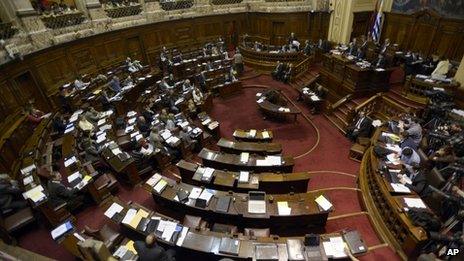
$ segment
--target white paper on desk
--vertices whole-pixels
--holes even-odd
[[[251,129],[248,134],[249,134],[250,137],[255,137],[255,136],[257,132],[255,129]]]
[[[240,156],[240,161],[243,163],[247,163],[249,160],[249,153],[247,152],[242,152]]]
[[[174,145],[180,141],[180,139],[175,136],[170,136],[172,137],[170,137],[165,141],[169,144],[172,145]]]
[[[181,128],[184,128],[190,124],[186,121],[181,122],[179,125]]]
[[[75,130],[75,129],[74,125],[73,127],[65,129],[64,133],[66,134]]]
[[[315,201],[324,211],[328,211],[333,206],[332,203],[331,203],[322,195],[321,195],[315,199]]]
[[[410,208],[427,208],[427,207],[424,203],[420,198],[404,198],[404,201],[406,205]]]
[[[106,119],[100,119],[97,123],[98,126],[103,125],[106,121]]]
[[[202,122],[202,125],[206,125],[210,123],[211,121],[211,119],[209,118],[207,119]]]
[[[404,185],[400,183],[391,183],[391,185],[394,191],[400,193],[409,193],[412,191],[409,188]]]
[[[34,180],[33,181],[33,176],[31,175],[26,177],[23,179],[23,185],[25,185],[25,186],[33,182]]]
[[[145,155],[151,155],[153,153],[154,149],[152,145],[150,144],[149,143],[147,148],[142,147],[140,152]]]
[[[171,221],[167,221],[163,232],[161,238],[166,241],[170,241],[172,237],[173,233],[174,233],[177,226],[177,223]]]
[[[258,92],[257,94],[256,92],[256,97],[261,97],[262,95],[262,93]]]
[[[27,191],[22,194],[25,199],[31,199],[35,204],[47,196],[44,194],[42,185],[39,185]]]
[[[197,199],[200,195],[202,192],[202,188],[194,187],[191,191],[189,195],[189,198],[192,199]]]
[[[205,200],[206,202],[206,204],[207,206],[210,200],[213,196],[213,194],[208,190],[210,189],[204,189],[198,198],[199,199]]]
[[[132,138],[140,134],[139,131],[136,131],[130,134],[130,138]]]
[[[97,136],[96,143],[100,144],[101,143],[105,141],[106,141],[106,133],[102,133],[101,135]]]
[[[317,96],[315,95],[313,95],[309,97],[312,99],[310,100],[314,101],[318,101],[321,99]]]
[[[125,128],[125,132],[126,134],[132,132],[134,130],[134,126],[130,125],[132,126],[128,126]]]
[[[72,174],[67,177],[68,183],[72,183],[75,179],[82,178],[82,176],[80,172],[78,171]]]
[[[268,166],[268,161],[265,159],[257,159],[256,161],[256,165],[259,166]]]
[[[75,156],[72,156],[72,157],[68,159],[64,162],[64,166],[67,167],[75,163],[77,160]]]
[[[271,137],[270,136],[268,131],[263,131],[262,134],[263,138],[267,139],[267,138]]]
[[[78,115],[76,114],[74,114],[70,117],[69,122],[70,123],[74,122],[78,119]]]
[[[111,150],[114,155],[118,155],[122,153],[122,152],[119,147],[117,147]]]
[[[400,159],[399,159],[397,154],[393,153],[389,154],[388,154],[386,158],[387,158],[388,161],[394,165],[399,165],[400,163]]]
[[[156,193],[160,194],[164,189],[167,185],[167,183],[164,179],[160,179],[159,183],[158,181],[157,183],[153,188]]]
[[[407,184],[411,185],[412,184],[412,180],[405,174],[404,175],[403,173],[402,178]]]
[[[160,220],[158,226],[156,230],[160,232],[163,232],[169,221],[165,220]]]
[[[347,256],[344,250],[345,248],[345,242],[344,242],[342,237],[331,237],[329,241],[324,241],[323,244],[325,252],[328,257],[337,258],[342,258],[347,257]]]
[[[123,245],[124,246],[120,246],[113,254],[113,256],[115,256],[121,258],[127,253],[128,249],[127,247]]]
[[[127,117],[132,117],[136,115],[137,113],[134,111],[131,111],[127,112],[126,116],[127,114]]]
[[[146,181],[146,184],[150,186],[151,187],[153,187],[161,180],[162,176],[158,173],[156,173]]]
[[[20,170],[22,171],[20,171],[22,175],[28,174],[29,173],[36,169],[36,165],[34,164],[30,165],[29,166],[22,169]]]
[[[394,151],[396,153],[400,153],[401,151],[401,150],[400,146],[399,146],[395,144],[386,144],[386,148],[389,150]]]
[[[112,125],[108,124],[104,125],[99,128],[101,131],[104,131],[112,128]]]
[[[202,179],[208,180],[211,179],[211,178],[213,174],[215,169],[207,167],[204,170],[202,177]]]
[[[377,119],[378,120],[374,120],[372,123],[373,128],[374,127],[378,127],[382,125],[382,122],[381,121]]]
[[[277,202],[278,210],[278,214],[281,215],[290,215],[291,213],[291,209],[288,205],[288,202],[286,201],[280,201],[282,202]]]
[[[266,159],[270,166],[271,165],[280,165],[282,164],[282,160],[281,156],[266,156]]]
[[[240,171],[239,179],[239,183],[248,183],[249,181],[249,174],[251,174],[247,171]]]
[[[182,245],[189,230],[189,228],[184,226],[176,243],[177,246],[182,246]]]
[[[136,119],[134,116],[132,119],[131,117],[128,121],[128,124],[131,125],[135,123]]]
[[[123,224],[129,225],[132,220],[136,214],[137,212],[137,210],[135,209],[129,209],[126,214],[123,220],[122,221]]]
[[[165,131],[161,133],[161,137],[165,140],[169,139],[172,135],[170,131],[168,130]]]
[[[259,104],[263,102],[265,100],[264,97],[257,100],[258,105]]]
[[[111,219],[115,214],[121,212],[123,209],[123,207],[117,203],[113,203],[105,212],[104,215]]]

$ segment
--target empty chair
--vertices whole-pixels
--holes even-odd
[[[227,224],[215,223],[211,229],[211,231],[223,233],[233,234],[237,233],[237,229],[238,230],[236,226]]]
[[[201,217],[189,215],[185,215],[184,219],[182,224],[187,227],[200,230],[206,230],[208,226],[208,223],[201,218]]]
[[[87,226],[85,226],[85,233],[103,242],[108,249],[112,249],[116,246],[122,241],[123,237],[118,231],[116,231],[106,224],[104,226],[99,229],[92,229]]]
[[[270,235],[270,229],[268,228],[245,228],[244,230],[244,234],[245,236],[254,237],[269,237]]]

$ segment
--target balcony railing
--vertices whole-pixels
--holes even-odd
[[[132,5],[112,7],[105,9],[105,12],[106,10],[108,16],[112,18],[117,18],[131,16],[137,15],[141,13],[142,11],[142,6],[139,4],[136,4]]]
[[[42,15],[42,17],[41,18],[47,28],[56,29],[77,25],[82,23],[85,19],[85,17],[82,12],[78,11],[77,11],[72,12],[59,14]]]
[[[183,9],[191,8],[194,4],[194,1],[192,0],[161,0],[160,3],[162,9],[166,11],[176,10]]]
[[[212,0],[210,1],[212,5],[221,5],[236,4],[241,3],[244,1],[242,0]]]
[[[13,26],[11,22],[7,22],[9,23],[0,23],[0,39],[7,39],[11,38],[14,34],[16,34],[18,30],[17,28]]]

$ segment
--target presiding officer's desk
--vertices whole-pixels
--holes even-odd
[[[288,227],[293,226],[301,228],[298,232],[302,233],[301,229],[306,225],[308,227],[324,227],[328,217],[329,211],[323,211],[314,200],[322,194],[313,192],[301,193],[279,194],[267,194],[265,199],[266,211],[264,214],[248,213],[248,194],[206,189],[212,196],[204,207],[198,204],[199,199],[192,198],[193,190],[203,190],[202,188],[183,183],[178,183],[166,177],[161,177],[167,184],[160,192],[156,191],[156,184],[152,187],[148,185],[152,190],[152,194],[156,203],[161,205],[165,209],[175,209],[179,213],[200,216],[205,220],[212,223],[216,222],[236,225],[238,228],[251,227],[256,227],[276,229],[283,227]],[[219,210],[218,201],[225,197],[231,197],[230,204],[223,211]],[[278,206],[278,202],[287,202],[288,206],[291,210],[290,214],[286,213],[279,213]],[[184,191],[189,197],[184,202],[180,202],[178,193]]]
[[[244,171],[267,172],[293,172],[294,161],[293,157],[276,155],[270,156],[261,156],[250,154],[247,161],[241,161],[244,153],[240,155],[223,153],[203,148],[198,155],[202,160],[204,166],[220,169],[225,169],[233,171]],[[272,158],[277,160],[274,163],[268,160]]]
[[[178,221],[159,213],[151,211],[139,205],[123,203],[119,198],[114,198],[101,207],[106,214],[108,209],[116,204],[120,206],[121,210],[112,217],[108,217],[114,223],[120,225],[124,233],[130,234],[140,240],[153,231],[159,244],[165,247],[175,249],[179,258],[188,258],[191,260],[217,260],[221,258],[231,258],[235,260],[256,260],[256,245],[264,245],[276,248],[278,253],[278,260],[289,260],[289,256],[288,251],[297,252],[304,258],[300,260],[315,260],[307,258],[306,249],[294,245],[295,241],[299,241],[303,247],[304,238],[302,236],[292,237],[282,237],[276,236],[264,237],[246,236],[240,233],[233,235],[221,232],[217,232],[206,230],[199,230],[184,226]],[[322,242],[328,241],[332,237],[340,237],[341,233],[333,233],[331,234],[321,234],[319,247],[321,254],[318,260],[328,260]],[[131,224],[121,222],[130,208],[142,212],[144,217],[134,222],[130,222]],[[227,253],[220,247],[222,239],[230,239],[235,241],[237,245],[236,253]],[[169,223],[176,223],[178,230],[169,238],[164,233],[164,229],[158,231],[161,220],[164,224]],[[144,224],[148,220],[158,220],[156,225],[150,229]],[[291,246],[288,242],[293,241]]]
[[[182,160],[176,164],[179,169],[182,181],[192,185],[201,186],[214,189],[246,193],[251,190],[258,190],[273,194],[298,193],[303,193],[307,191],[308,183],[310,179],[310,175],[308,172],[286,173],[249,173],[249,181],[239,182],[240,172],[234,172],[215,169],[210,169],[213,171],[211,176],[209,179],[205,173],[209,171],[204,167],[196,163],[193,163]]]
[[[260,142],[272,142],[273,138],[273,132],[269,130],[246,130],[236,129],[233,134],[235,140],[239,141]]]
[[[221,151],[229,153],[236,153],[247,152],[259,154],[263,155],[272,154],[280,154],[282,151],[282,145],[277,143],[268,143],[250,142],[246,142],[232,141],[222,138],[217,142],[217,145]]]
[[[366,150],[361,164],[360,173],[360,186],[366,197],[366,203],[367,207],[373,215],[373,219],[378,220],[381,233],[385,234],[391,244],[398,252],[403,259],[407,259],[416,256],[427,239],[427,232],[421,227],[414,225],[412,221],[405,210],[405,198],[419,198],[415,192],[407,193],[395,193],[390,183],[379,170],[380,159],[376,156],[372,146]],[[377,129],[372,139],[371,144],[375,145],[379,144],[378,140],[381,134],[384,129]]]

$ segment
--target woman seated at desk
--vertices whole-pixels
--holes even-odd
[[[35,108],[34,107],[32,104],[28,104],[25,110],[25,111],[28,120],[32,125],[34,129],[42,120],[45,116],[45,114],[41,111]]]

